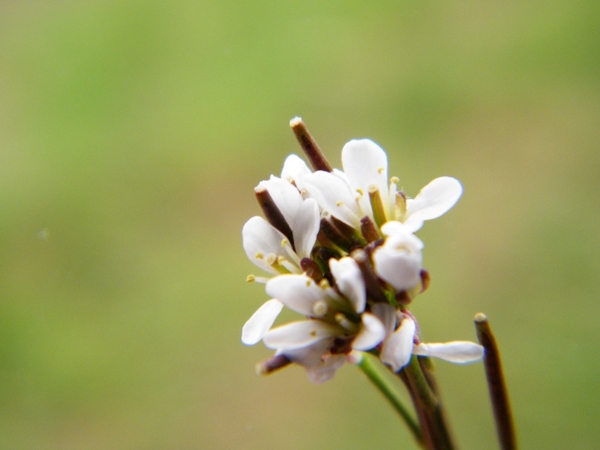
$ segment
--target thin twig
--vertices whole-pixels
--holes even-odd
[[[500,353],[495,338],[487,318],[482,312],[475,315],[475,324],[479,341],[485,350],[484,363],[488,385],[489,392],[494,414],[496,424],[496,428],[500,445],[503,450],[517,450],[517,444],[516,436],[511,408],[501,362]]]

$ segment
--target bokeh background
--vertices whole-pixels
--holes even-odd
[[[411,196],[436,176],[451,175],[463,181],[465,195],[453,210],[418,233],[425,243],[425,264],[433,276],[431,288],[414,305],[426,342],[476,338],[471,320],[478,310],[487,313],[500,341],[521,442],[528,449],[598,448],[600,348],[599,342],[600,96],[600,2],[578,0],[505,2],[403,0],[378,2],[324,1],[42,1],[0,2],[0,449],[412,449],[411,438],[394,413],[356,368],[347,365],[328,383],[313,386],[297,366],[265,378],[254,375],[254,363],[271,355],[261,344],[247,349],[240,342],[241,325],[266,298],[262,286],[245,284],[245,275],[257,272],[241,250],[241,226],[258,211],[252,188],[271,174],[279,174],[285,156],[299,150],[287,121],[301,115],[334,165],[340,167],[340,149],[350,138],[371,137],[389,152],[390,169]],[[481,364],[463,367],[440,363],[436,365],[456,436],[464,449],[494,448],[494,431]]]

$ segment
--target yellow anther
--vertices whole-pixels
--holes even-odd
[[[319,283],[319,287],[320,287],[325,290],[326,289],[330,287],[330,285],[327,279],[325,278],[323,278]]]
[[[324,316],[327,312],[328,311],[328,307],[327,303],[323,300],[319,300],[314,303],[312,310],[316,317],[320,317]]]

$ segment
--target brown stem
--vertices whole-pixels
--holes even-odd
[[[487,318],[482,312],[475,315],[475,324],[479,342],[485,348],[484,363],[489,392],[494,414],[496,425],[496,429],[502,450],[517,450],[517,445],[516,436],[510,403],[502,367],[499,349]]]
[[[293,248],[294,246],[293,233],[290,226],[285,219],[282,213],[266,188],[258,185],[255,189],[255,195],[266,219],[270,224],[287,237]]]
[[[324,154],[321,150],[312,136],[311,136],[301,118],[297,117],[290,120],[290,125],[299,143],[312,166],[315,171],[320,170],[328,172],[332,172],[332,168]]]
[[[422,410],[418,417],[423,420],[423,433],[426,443],[431,444],[430,450],[453,450],[455,446],[452,439],[439,398],[435,395],[428,381],[416,356],[413,356],[410,363],[404,368],[409,386],[409,391],[413,392],[414,396],[411,394],[417,410]],[[433,379],[433,374],[429,373],[430,379]]]
[[[435,444],[433,441],[430,422],[427,418],[425,410],[422,403],[414,391],[410,382],[404,370],[402,370],[396,374],[403,381],[409,393],[418,418],[424,444],[428,450],[435,450]]]
[[[439,401],[436,410],[435,419],[439,426],[439,429],[444,433],[443,437],[447,446],[452,447],[455,445],[451,442],[455,441],[448,425],[448,418],[440,396],[440,390],[436,379],[432,370],[432,363],[429,358],[421,357],[420,356],[419,361],[421,369],[430,388]]]

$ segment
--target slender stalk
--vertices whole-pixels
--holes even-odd
[[[438,400],[437,408],[435,414],[436,421],[444,433],[444,438],[445,442],[453,443],[454,439],[448,424],[448,419],[445,408],[442,401],[439,387],[436,379],[433,373],[433,365],[431,359],[424,357],[420,357],[419,360],[420,366],[426,380],[432,391]]]
[[[295,117],[290,121],[290,125],[299,143],[312,166],[315,171],[320,170],[330,172],[333,170],[322,151],[319,147],[316,142],[307,129],[301,118]]]
[[[425,375],[417,356],[413,355],[409,364],[403,368],[409,383],[409,387],[414,393],[415,406],[422,410],[420,417],[424,423],[422,427],[424,432],[428,434],[426,440],[429,444],[431,450],[451,450],[455,448],[443,410],[440,400],[434,393],[432,386]],[[433,380],[433,374],[428,372],[429,380]]]
[[[490,325],[486,316],[482,312],[475,315],[475,324],[479,341],[485,350],[484,363],[488,385],[489,392],[494,414],[496,424],[496,428],[500,445],[503,450],[517,450],[517,445],[516,436],[509,398],[501,363],[500,352]]]
[[[425,409],[423,405],[412,386],[405,371],[402,370],[396,374],[404,383],[409,393],[418,417],[420,427],[424,442],[425,447],[430,450],[435,450],[435,444],[433,441],[432,433],[430,428],[431,424],[427,417]]]
[[[396,389],[390,381],[384,377],[380,370],[376,366],[369,355],[363,353],[360,360],[357,364],[362,371],[379,390],[405,422],[418,445],[423,448],[424,443],[420,428],[412,416],[403,404],[399,394]]]

